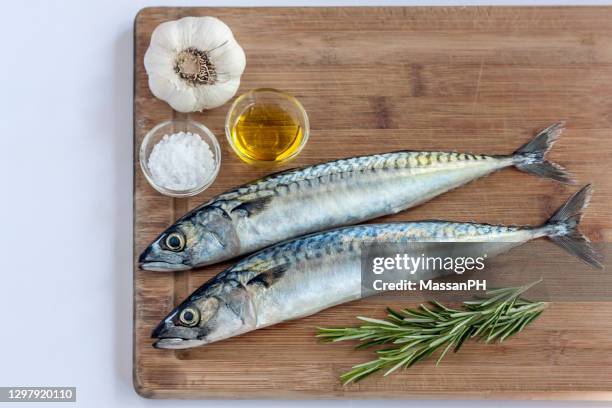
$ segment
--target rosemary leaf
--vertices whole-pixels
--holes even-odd
[[[358,341],[357,349],[390,344],[389,348],[377,350],[375,359],[353,366],[351,370],[341,375],[340,380],[345,384],[358,381],[380,370],[385,370],[384,375],[388,375],[401,368],[407,368],[441,350],[436,362],[436,367],[450,350],[456,353],[468,338],[488,342],[496,340],[501,342],[518,333],[541,315],[547,305],[545,302],[533,302],[520,297],[525,291],[542,281],[539,280],[523,286],[490,290],[483,296],[473,300],[465,301],[460,309],[451,308],[436,301],[431,301],[414,309],[406,308],[401,310],[387,309],[388,315],[384,320],[359,316],[358,319],[365,323],[361,326],[342,328],[319,328],[317,336],[324,342]]]

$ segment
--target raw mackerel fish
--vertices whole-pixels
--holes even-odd
[[[139,260],[141,269],[157,271],[176,271],[212,264],[252,252],[278,242],[306,234],[336,227],[355,224],[378,217],[399,212],[427,201],[443,193],[503,168],[514,166],[520,170],[566,183],[571,181],[570,177],[561,167],[545,160],[544,155],[563,130],[563,123],[557,123],[542,131],[531,141],[510,155],[480,155],[451,152],[423,152],[403,151],[344,159],[274,174],[219,195],[181,218],[154,240],[141,255]]]
[[[384,243],[420,242],[426,247],[445,242],[477,243],[484,252],[491,248],[488,244],[497,243],[494,256],[536,238],[547,237],[569,252],[595,267],[602,267],[597,255],[577,228],[583,210],[588,203],[591,193],[590,186],[586,186],[573,196],[543,225],[536,227],[524,227],[432,221],[361,225],[322,232],[272,246],[242,260],[205,283],[161,321],[151,336],[158,339],[154,347],[175,349],[195,347],[224,339],[281,322],[313,314],[330,307],[361,298],[361,257],[362,245],[379,242]],[[448,273],[434,271],[425,277],[431,279]],[[458,245],[452,256],[461,256],[462,247]]]

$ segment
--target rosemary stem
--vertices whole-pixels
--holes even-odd
[[[465,340],[469,339],[501,342],[521,331],[539,317],[547,306],[546,302],[535,302],[521,298],[522,294],[539,283],[542,279],[519,287],[497,289],[489,291],[483,297],[463,302],[461,309],[455,309],[434,301],[421,305],[414,309],[407,308],[398,311],[388,308],[388,315],[384,320],[360,316],[358,319],[365,323],[360,326],[341,328],[319,328],[317,336],[324,342],[357,341],[357,348],[366,348],[392,343],[390,348],[376,350],[376,358],[367,362],[353,366],[353,368],[339,377],[344,384],[361,380],[375,372],[385,369],[385,376],[401,368],[406,368],[430,356],[439,349],[443,349],[436,361],[436,367],[450,350],[457,352]]]

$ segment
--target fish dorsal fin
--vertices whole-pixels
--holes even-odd
[[[247,285],[261,285],[268,288],[276,283],[284,275],[288,268],[288,265],[279,265],[262,272],[254,277],[247,282]]]
[[[255,214],[263,210],[268,206],[270,202],[273,197],[273,193],[268,195],[257,197],[252,198],[245,201],[235,207],[230,211],[233,213],[244,213],[245,216],[250,216]]]

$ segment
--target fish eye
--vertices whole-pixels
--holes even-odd
[[[165,238],[165,245],[169,250],[177,252],[183,250],[185,245],[185,239],[183,235],[177,232],[174,232],[170,234]]]
[[[192,308],[186,308],[181,312],[179,316],[179,320],[184,324],[191,327],[191,326],[195,326],[198,322],[199,318],[199,314],[197,310]]]

